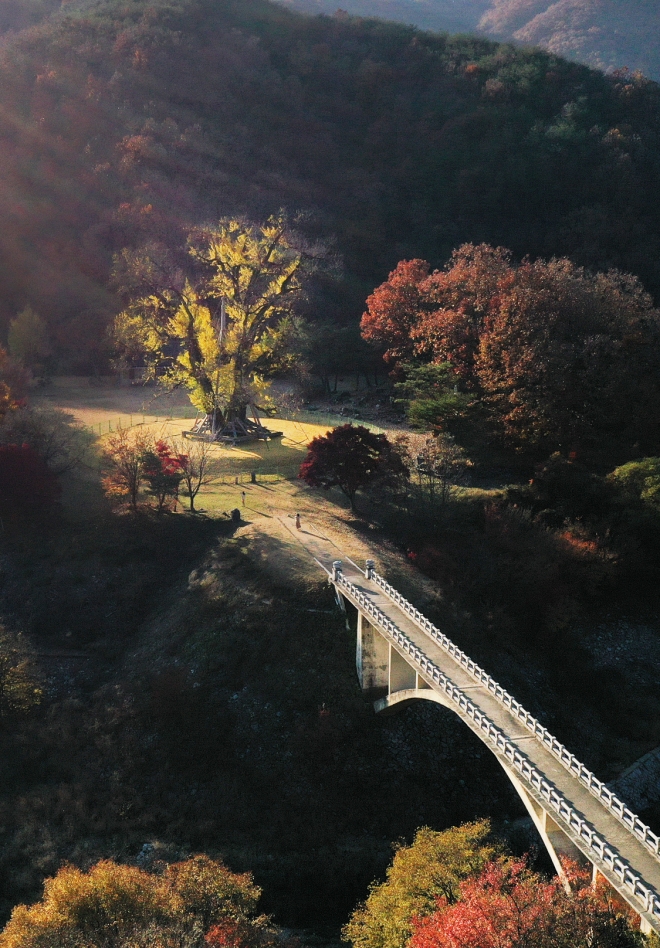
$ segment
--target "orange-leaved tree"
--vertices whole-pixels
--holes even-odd
[[[102,457],[104,472],[102,483],[107,496],[127,497],[131,508],[136,511],[138,496],[144,473],[143,458],[154,449],[153,439],[149,433],[139,429],[122,429],[107,437],[103,442]]]
[[[431,269],[426,261],[416,259],[408,261],[401,261],[389,275],[388,280],[375,289],[366,302],[367,308],[361,323],[363,337],[369,342],[385,346],[384,360],[395,364],[410,359],[414,352],[414,344],[410,334],[417,324],[426,302],[422,287]]]
[[[54,948],[65,945],[76,948],[141,948],[158,945],[203,948],[205,935],[213,927],[227,922],[249,934],[253,926],[258,933],[269,927],[267,920],[254,914],[261,890],[254,885],[251,875],[233,873],[219,861],[202,855],[168,866],[156,873],[106,860],[99,862],[86,873],[69,865],[45,881],[43,900],[31,906],[20,905],[15,908],[9,921],[0,935],[0,948]],[[277,938],[277,929],[271,928],[273,940]]]
[[[444,269],[429,274],[425,261],[403,261],[369,299],[362,323],[364,337],[387,347],[386,357],[410,376],[410,359],[450,367],[462,390],[485,409],[513,448],[533,454],[548,454],[558,450],[611,464],[644,454],[652,456],[660,451],[660,313],[635,277],[615,271],[595,274],[564,259],[513,262],[508,251],[483,245],[465,245],[455,252]]]

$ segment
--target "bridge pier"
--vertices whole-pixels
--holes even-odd
[[[376,702],[387,696],[404,691],[431,690],[430,686],[385,637],[373,626],[362,612],[358,610],[357,626],[356,668],[361,687],[367,698]]]
[[[390,684],[390,657],[391,645],[368,620],[362,613],[358,610],[356,664],[358,676],[362,690],[370,700],[375,701],[389,694]]]
[[[587,860],[583,854],[564,832],[547,811],[533,798],[511,770],[503,765],[506,774],[517,792],[529,814],[540,837],[550,857],[554,867],[567,892],[570,888],[561,861],[561,857],[568,858],[580,864],[584,864]]]

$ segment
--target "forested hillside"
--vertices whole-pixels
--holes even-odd
[[[624,67],[640,71],[654,79],[660,78],[660,9],[654,0],[590,0],[494,0],[478,27],[493,36],[542,46],[555,54],[569,57],[601,69],[619,69]]]
[[[263,0],[184,0],[116,3],[106,0],[77,12],[61,13],[7,39],[0,55],[1,212],[5,223],[0,240],[0,299],[3,324],[28,302],[51,323],[60,371],[102,366],[106,357],[105,326],[118,307],[108,282],[114,252],[154,240],[178,248],[189,225],[237,212],[256,218],[281,207],[306,213],[306,230],[334,244],[344,261],[343,277],[317,287],[315,313],[331,319],[358,320],[366,296],[402,257],[422,256],[437,266],[464,240],[510,246],[515,254],[568,254],[577,262],[604,268],[614,265],[639,275],[651,292],[660,293],[660,207],[656,199],[660,177],[660,90],[643,79],[606,77],[542,52],[501,47],[484,40],[426,34],[398,25],[339,17],[306,18]]]
[[[423,29],[450,32],[463,31],[540,46],[552,52],[604,70],[627,68],[640,71],[657,81],[660,76],[660,10],[655,0],[576,0],[448,0],[344,0],[339,4],[334,0],[279,0],[288,7],[310,13],[335,13],[338,6],[353,15],[379,17],[417,26]]]
[[[61,0],[4,0],[0,5],[0,34],[9,31],[18,31],[34,25],[59,9]]]

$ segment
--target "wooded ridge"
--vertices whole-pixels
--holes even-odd
[[[339,17],[304,17],[265,0],[158,0],[150,5],[104,1],[72,8],[5,38],[0,55],[2,180],[0,210],[6,223],[0,241],[0,307],[4,326],[28,302],[49,322],[59,371],[91,370],[107,360],[106,326],[120,307],[108,282],[114,253],[154,241],[181,252],[189,226],[236,213],[258,220],[282,207],[305,215],[302,224],[310,236],[333,240],[345,267],[341,276],[326,274],[316,281],[311,310],[317,317],[356,324],[368,294],[402,258],[420,257],[438,267],[463,240],[509,246],[516,256],[564,254],[597,270],[614,266],[638,275],[653,294],[660,292],[660,209],[655,199],[660,179],[660,91],[642,77],[603,75],[540,51],[500,46],[482,39],[429,34],[396,24]]]

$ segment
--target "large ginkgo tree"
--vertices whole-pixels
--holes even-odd
[[[269,376],[290,367],[297,357],[298,307],[304,295],[304,284],[323,251],[307,244],[288,225],[284,216],[275,216],[260,224],[225,218],[216,225],[190,232],[185,258],[177,262],[165,249],[155,245],[136,251],[123,251],[116,260],[115,280],[127,304],[115,321],[115,337],[123,353],[134,361],[143,360],[149,376],[168,387],[186,386],[195,407],[212,417],[214,429],[232,419],[245,419],[249,405],[263,402]]]

